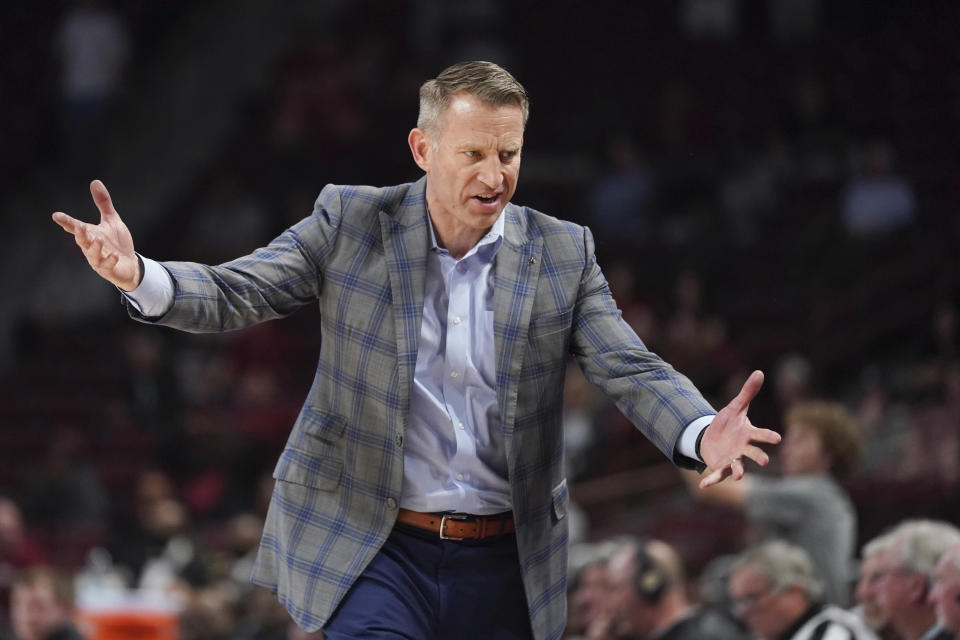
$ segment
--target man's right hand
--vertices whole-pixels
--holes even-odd
[[[82,250],[90,266],[102,277],[124,291],[132,291],[138,287],[143,276],[138,258],[135,253],[131,234],[114,207],[105,185],[99,180],[94,180],[90,186],[91,195],[101,215],[99,224],[95,225],[80,221],[62,212],[53,213],[53,220],[65,230],[73,235],[77,244]]]

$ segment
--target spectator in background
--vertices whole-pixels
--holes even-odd
[[[729,620],[709,610],[696,607],[689,599],[686,592],[683,562],[674,548],[658,540],[625,543],[608,562],[609,586],[609,606],[606,636],[620,640],[651,638],[659,640],[739,640],[745,637],[742,631]]]
[[[960,530],[948,523],[928,520],[909,520],[900,524],[887,534],[888,541],[881,544],[886,548],[881,554],[877,571],[880,576],[868,589],[869,596],[875,598],[884,611],[891,625],[902,640],[940,640],[934,603],[928,598],[936,578],[936,569],[939,558],[946,550],[960,543]]]
[[[604,623],[608,604],[609,578],[608,561],[615,549],[613,544],[585,544],[573,546],[570,551],[571,578],[568,584],[568,617],[563,637],[568,640],[579,640],[587,637]]]
[[[938,623],[943,630],[943,640],[960,638],[960,544],[955,544],[942,554],[937,564],[934,585],[929,597],[934,604]]]
[[[889,548],[892,538],[888,535],[882,535],[872,540],[865,545],[862,551],[862,558],[860,566],[860,575],[855,592],[857,604],[853,611],[859,615],[881,640],[897,640],[899,637],[890,625],[887,613],[878,600],[874,585],[885,576],[882,570],[883,564],[883,555]]]
[[[96,533],[105,526],[108,506],[108,496],[84,453],[84,434],[73,424],[58,427],[51,433],[45,460],[26,476],[23,496],[23,507],[29,521],[39,526],[68,535],[81,532]]]
[[[125,330],[122,343],[123,355],[122,367],[126,399],[134,413],[138,424],[164,434],[172,430],[172,424],[181,405],[180,388],[170,355],[170,351],[165,348],[164,337],[137,327]]]
[[[651,171],[641,159],[633,143],[626,134],[617,133],[606,143],[605,154],[608,166],[605,172],[599,177],[590,190],[587,197],[587,206],[592,226],[601,242],[610,243],[617,247],[634,247],[650,238],[651,232],[648,208],[654,192],[654,177]]]
[[[55,48],[60,65],[61,99],[65,162],[72,169],[90,168],[91,161],[97,162],[103,121],[110,104],[121,88],[124,68],[129,60],[131,51],[130,40],[126,27],[118,14],[101,0],[80,0],[63,15],[56,37]]]
[[[71,578],[48,567],[38,565],[25,571],[15,580],[12,590],[10,602],[11,614],[12,640],[83,640],[84,636],[79,633],[73,623],[74,599]]]
[[[856,514],[849,497],[837,482],[853,470],[859,455],[860,437],[856,424],[849,412],[839,404],[817,401],[808,401],[793,405],[785,415],[786,432],[781,455],[784,477],[772,478],[754,475],[737,482],[702,490],[698,486],[698,475],[694,472],[681,472],[694,498],[743,510],[750,521],[764,526],[773,537],[782,538],[803,548],[811,557],[825,584],[824,601],[843,606],[847,605],[852,561],[856,539]]]
[[[875,636],[855,614],[822,602],[823,584],[817,576],[809,556],[803,549],[775,539],[746,551],[736,564],[730,579],[730,589],[735,605],[735,610],[758,640],[821,640],[825,638],[840,640],[876,640]]]
[[[20,570],[41,563],[44,559],[44,553],[41,547],[31,538],[25,535],[25,529],[20,507],[11,499],[0,495],[0,621],[5,621],[9,599],[9,592],[16,574]]]
[[[774,398],[780,410],[785,412],[788,408],[800,402],[810,399],[814,385],[813,380],[814,376],[813,367],[809,359],[798,353],[789,353],[782,355],[778,360],[774,372],[773,380]]]
[[[215,175],[203,196],[199,205],[191,216],[186,234],[187,251],[210,261],[218,261],[268,241],[274,232],[267,212],[255,194],[244,183],[242,177],[229,170],[222,170]]]
[[[845,228],[852,237],[867,238],[879,234],[896,231],[910,225],[914,219],[916,208],[916,201],[913,190],[909,183],[894,171],[894,153],[889,143],[878,140],[867,147],[863,163],[865,169],[849,181],[843,193],[842,220]]]

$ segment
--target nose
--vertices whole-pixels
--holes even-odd
[[[498,189],[504,183],[504,177],[502,168],[502,164],[498,156],[491,155],[484,159],[479,168],[478,179],[486,187],[494,190]]]

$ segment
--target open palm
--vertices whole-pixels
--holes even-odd
[[[90,186],[91,195],[101,215],[99,224],[95,225],[78,220],[62,212],[53,213],[53,220],[65,230],[73,235],[78,246],[80,246],[90,266],[102,277],[123,290],[130,291],[137,287],[142,277],[131,234],[114,207],[106,186],[99,180],[94,180]]]

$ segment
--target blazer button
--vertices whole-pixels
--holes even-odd
[[[395,499],[391,497],[386,500],[386,504],[388,508],[392,510],[397,508],[397,503]]]
[[[403,445],[403,439],[404,441],[403,435],[402,433],[398,431],[395,436],[395,441],[397,446],[399,447]]]

